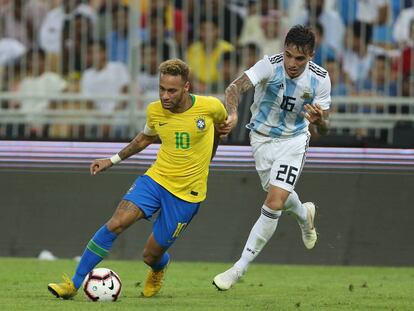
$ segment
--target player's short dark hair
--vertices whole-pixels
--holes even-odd
[[[294,25],[289,31],[286,36],[284,45],[286,46],[293,45],[299,50],[305,53],[307,52],[311,53],[314,51],[315,43],[315,35],[311,28],[306,26],[298,25]]]
[[[181,76],[183,81],[187,82],[189,79],[189,68],[187,64],[183,61],[179,59],[171,59],[161,63],[159,67],[160,74],[166,74],[176,76]]]

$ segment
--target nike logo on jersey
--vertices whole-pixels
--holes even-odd
[[[167,122],[159,122],[159,126],[163,126],[167,124]]]

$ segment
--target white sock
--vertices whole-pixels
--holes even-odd
[[[290,195],[288,197],[285,203],[283,210],[290,213],[302,224],[307,221],[307,210],[302,204],[296,192],[292,191]]]
[[[245,246],[243,250],[241,258],[234,265],[243,273],[247,270],[249,265],[257,256],[274,233],[276,229],[278,223],[278,219],[281,215],[281,211],[275,211],[263,205],[261,210],[261,214],[252,229],[249,236]]]

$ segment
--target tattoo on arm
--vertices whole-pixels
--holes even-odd
[[[125,147],[118,153],[122,160],[124,160],[135,154],[140,152],[143,150],[157,139],[157,136],[148,136],[144,134],[141,132]]]
[[[233,113],[237,112],[237,109],[241,95],[248,90],[253,87],[253,84],[245,73],[244,72],[241,76],[234,81],[226,88],[225,95],[225,106],[227,111],[229,115]]]

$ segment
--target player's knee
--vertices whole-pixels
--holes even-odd
[[[281,198],[277,197],[273,197],[271,198],[267,198],[265,201],[265,205],[271,209],[277,211],[282,210],[284,205],[284,202]]]
[[[126,226],[124,226],[122,221],[120,218],[116,217],[112,217],[108,222],[107,224],[108,230],[109,230],[114,233],[119,234],[123,232],[126,228]]]

